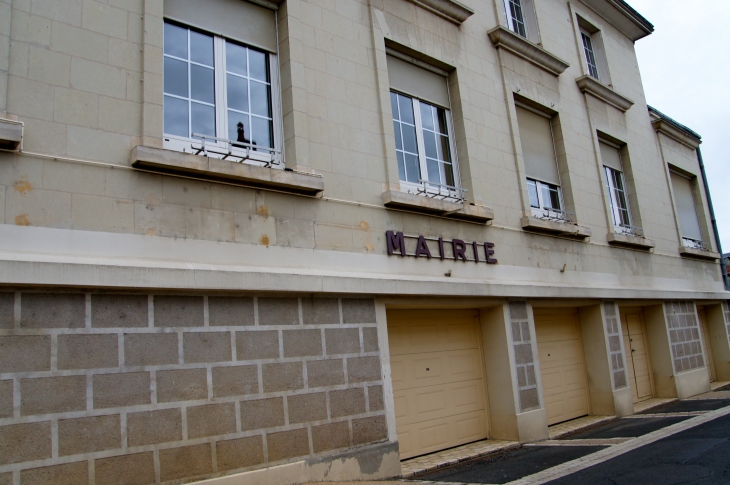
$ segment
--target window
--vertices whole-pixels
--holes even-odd
[[[632,219],[630,211],[620,152],[619,148],[611,143],[601,140],[599,143],[601,158],[604,166],[604,170],[611,208],[615,229],[619,232],[633,234],[639,229],[632,226]]]
[[[165,142],[171,148],[190,150],[196,145],[190,141],[205,138],[210,147],[226,148],[227,140],[233,141],[231,147],[235,150],[251,149],[251,158],[266,162],[270,160],[275,147],[272,102],[270,56],[262,51],[224,39],[169,22],[165,22],[164,37],[164,124]]]
[[[517,105],[516,110],[529,196],[533,216],[543,218],[562,221],[569,220],[569,214],[563,210],[564,206],[557,164],[557,159],[553,135],[551,118],[545,114],[527,106]]]
[[[590,34],[583,30],[581,30],[581,36],[589,75],[596,79],[600,79],[592,40]]]
[[[504,0],[505,13],[509,29],[523,37],[527,38],[528,37],[523,6],[523,0]]]
[[[455,164],[456,156],[453,141],[453,127],[450,112],[447,108],[449,102],[446,78],[442,75],[388,54],[388,66],[391,89],[391,103],[394,127],[399,176],[406,189],[413,189],[417,192],[462,199],[462,192],[458,186],[457,170]]]
[[[696,205],[692,187],[692,179],[671,170],[670,175],[672,184],[675,206],[680,225],[680,231],[684,246],[701,249],[705,248],[696,209]]]

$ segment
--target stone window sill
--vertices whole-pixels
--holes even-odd
[[[264,167],[245,163],[239,163],[215,158],[144,146],[137,146],[131,152],[131,162],[133,167],[161,173],[182,174],[213,181],[218,180],[249,186],[274,189],[294,193],[310,195],[316,195],[324,190],[324,181],[322,177],[311,174]]]
[[[642,237],[635,236],[627,234],[615,233],[608,233],[607,238],[609,244],[617,246],[623,246],[636,249],[651,250],[656,246],[653,240]]]
[[[527,230],[547,233],[584,239],[591,236],[591,230],[586,227],[568,222],[559,222],[542,219],[529,216],[520,218],[523,229]]]
[[[619,94],[609,87],[588,75],[585,75],[576,79],[577,84],[582,92],[590,94],[619,110],[625,113],[634,103],[633,101]]]
[[[23,134],[23,123],[3,118],[0,118],[0,149],[9,150],[18,150],[21,145]]]
[[[455,219],[486,223],[494,218],[494,214],[492,210],[486,207],[477,205],[465,204],[397,191],[390,190],[383,193],[383,201],[385,206],[389,208],[396,208],[410,211],[443,216]]]
[[[515,55],[524,59],[552,74],[558,76],[568,68],[569,64],[541,47],[535,44],[503,26],[498,26],[488,32],[488,36],[497,49],[502,48],[510,52]]]
[[[467,18],[474,14],[473,10],[459,2],[454,0],[408,0],[411,2],[457,25],[459,25],[464,22]]]
[[[708,260],[719,260],[721,256],[719,253],[709,250],[698,249],[685,246],[679,246],[679,251],[680,255],[684,257],[701,259]]]

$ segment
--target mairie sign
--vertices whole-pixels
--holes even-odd
[[[436,238],[422,236],[406,235],[402,232],[386,231],[388,255],[396,255],[431,259],[435,257],[442,260],[451,259],[478,263],[497,264],[499,260],[495,258],[494,242],[466,242],[460,239],[446,240],[440,237]]]

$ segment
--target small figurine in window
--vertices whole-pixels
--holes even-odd
[[[242,122],[239,121],[237,125],[237,141],[240,142],[247,144],[256,145],[256,141],[249,141],[245,136],[245,128]],[[235,145],[233,146],[238,146],[245,147],[245,145]],[[254,151],[256,151],[256,148],[253,148]]]

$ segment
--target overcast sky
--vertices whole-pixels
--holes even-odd
[[[627,0],[631,5],[655,26],[655,33],[636,42],[636,50],[647,100],[650,105],[700,134],[703,141],[701,147],[724,253],[730,252],[730,151],[722,146],[730,139],[730,55],[730,30],[726,21],[730,16],[730,0]]]

